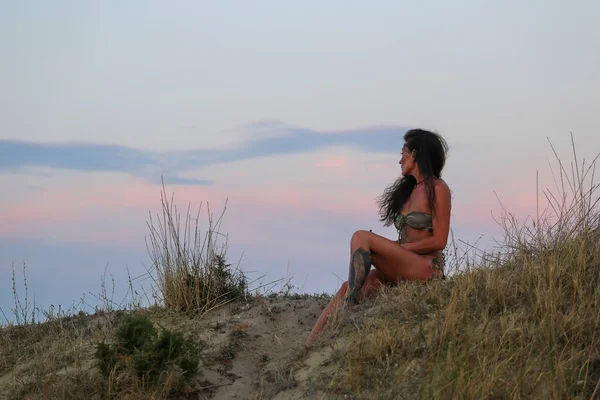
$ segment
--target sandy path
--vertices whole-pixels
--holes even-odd
[[[274,398],[279,393],[293,389],[297,386],[296,373],[302,362],[308,353],[303,344],[315,321],[329,300],[320,298],[306,297],[295,298],[262,299],[251,306],[229,305],[204,317],[207,329],[203,329],[202,337],[209,345],[201,366],[202,373],[199,384],[207,389],[201,391],[201,398],[224,399]]]

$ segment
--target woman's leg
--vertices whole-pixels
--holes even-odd
[[[431,260],[405,249],[397,243],[386,238],[367,231],[356,231],[351,240],[351,251],[352,255],[350,263],[349,282],[345,282],[324,310],[317,321],[306,342],[307,346],[324,329],[331,313],[335,311],[343,300],[352,301],[359,300],[376,292],[385,281],[397,282],[404,279],[409,280],[427,280],[433,278],[433,269]],[[375,270],[371,271],[371,264],[375,266]],[[353,297],[347,299],[351,293]]]
[[[309,345],[319,333],[320,334],[325,327],[331,315],[339,309],[343,298],[346,294],[348,290],[348,282],[344,282],[332,300],[328,304],[315,324],[305,343],[307,345]],[[370,297],[376,293],[382,286],[385,279],[381,273],[376,270],[372,270],[367,277],[363,285],[359,294],[359,298],[362,300]]]
[[[372,264],[382,273],[385,278],[393,282],[403,279],[410,280],[427,280],[433,277],[432,260],[405,249],[396,242],[368,231],[356,231],[351,240],[351,255],[348,284],[349,289],[345,300],[349,302],[356,302],[358,294],[365,282],[366,277]]]

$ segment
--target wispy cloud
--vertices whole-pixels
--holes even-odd
[[[407,128],[394,126],[373,127],[353,130],[325,132],[289,126],[281,123],[270,122],[253,124],[242,128],[250,140],[242,141],[239,145],[223,149],[197,149],[181,151],[154,152],[117,145],[112,145],[77,143],[42,143],[0,139],[0,170],[17,170],[33,166],[96,172],[103,171],[128,173],[155,183],[159,181],[162,174],[170,183],[190,185],[211,185],[212,181],[205,179],[196,179],[184,178],[180,174],[185,171],[214,165],[278,155],[295,154],[309,152],[327,147],[344,145],[370,152],[390,152],[399,151],[403,135]]]
[[[27,166],[40,166],[56,168],[72,169],[82,171],[127,171],[133,173],[138,173],[143,171],[145,167],[156,163],[151,155],[135,149],[113,145],[85,144],[75,144],[71,143],[57,144],[40,143],[11,140],[0,140],[0,168],[5,169],[17,168]]]

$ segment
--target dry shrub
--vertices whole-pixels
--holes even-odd
[[[162,217],[158,215],[156,221],[151,216],[148,225],[150,232],[149,240],[146,241],[153,268],[150,275],[154,277],[154,281],[158,288],[163,305],[168,309],[180,312],[192,312],[203,313],[247,294],[247,279],[239,269],[232,269],[230,264],[226,264],[226,243],[219,247],[218,240],[222,234],[218,232],[225,210],[215,222],[208,208],[208,228],[203,237],[199,225],[201,204],[195,217],[191,216],[189,205],[182,224],[181,217],[174,202],[174,195],[168,200],[164,186],[161,193]]]

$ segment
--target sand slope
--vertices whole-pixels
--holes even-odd
[[[296,372],[306,361],[311,362],[318,360],[307,357],[310,352],[304,347],[304,342],[318,316],[328,301],[327,299],[308,297],[264,299],[249,304],[233,304],[214,311],[204,317],[204,329],[200,330],[202,339],[209,344],[201,367],[203,384],[209,388],[201,391],[201,398],[225,399],[272,398],[291,398],[290,390],[298,387]],[[282,392],[289,392],[286,397],[276,396]]]

